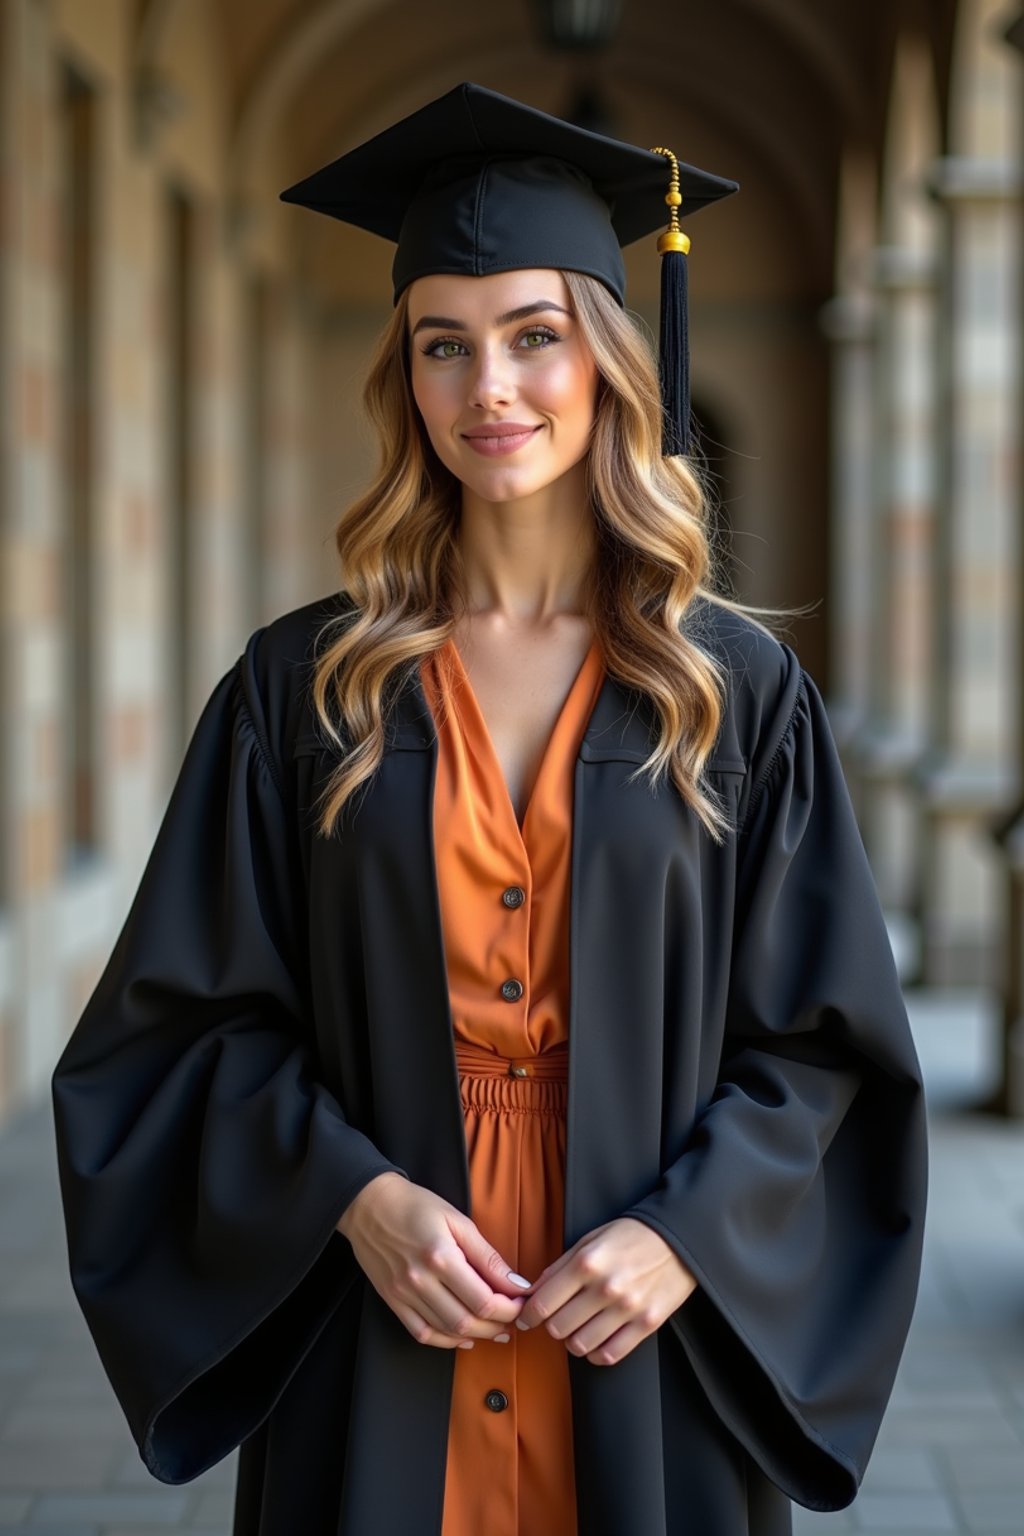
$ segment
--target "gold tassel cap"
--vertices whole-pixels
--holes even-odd
[[[659,236],[657,247],[659,254],[664,254],[669,251],[677,251],[688,256],[691,243],[689,237],[679,228],[679,209],[682,202],[678,164],[678,159],[672,151],[664,147],[653,147],[650,152],[664,156],[670,163],[670,189],[664,199],[670,210],[669,228]]]

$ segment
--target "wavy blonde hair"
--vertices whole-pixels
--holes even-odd
[[[773,620],[802,610],[751,608],[713,590],[712,547],[705,527],[710,500],[698,465],[683,457],[662,457],[662,407],[656,363],[645,334],[599,280],[565,270],[573,311],[600,374],[586,485],[597,526],[596,555],[582,597],[610,674],[652,700],[660,725],[659,740],[632,778],[646,773],[653,787],[668,774],[715,842],[722,843],[731,827],[727,815],[699,777],[720,728],[726,684],[720,664],[681,631],[687,608],[700,595],[771,632],[755,615]],[[364,405],[380,437],[380,466],[370,488],[342,513],[334,540],[354,609],[328,621],[318,636],[311,694],[324,737],[342,755],[318,800],[319,833],[330,836],[349,798],[372,776],[382,760],[387,709],[425,657],[446,642],[465,608],[458,538],[461,485],[433,450],[414,402],[410,375],[406,288],[378,342],[363,392]]]

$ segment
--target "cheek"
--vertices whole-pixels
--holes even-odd
[[[445,379],[437,374],[431,374],[413,367],[412,386],[413,398],[428,429],[435,425],[440,425],[451,412],[450,388],[445,389]]]
[[[578,356],[552,360],[552,364],[538,384],[537,401],[560,417],[565,424],[581,427],[588,425],[593,417],[596,400],[597,371]]]
[[[413,368],[411,381],[413,398],[416,406],[423,418],[425,423],[429,425],[432,408],[429,389],[425,384],[421,375]]]

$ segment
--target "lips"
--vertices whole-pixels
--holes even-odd
[[[541,430],[541,424],[535,425],[503,422],[481,426],[462,434],[465,439],[474,450],[486,456],[497,456],[511,453],[527,443]]]
[[[485,424],[470,430],[463,434],[467,438],[511,436],[528,434],[535,430],[538,424],[526,424],[511,422],[497,422],[492,424]]]

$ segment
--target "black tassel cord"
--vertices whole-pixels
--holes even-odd
[[[663,456],[685,455],[689,449],[690,395],[688,331],[688,290],[687,257],[681,250],[667,250],[662,254],[659,359],[659,372],[664,415]]]

